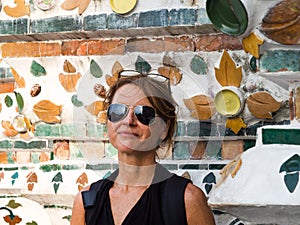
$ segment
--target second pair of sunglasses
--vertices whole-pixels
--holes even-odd
[[[151,125],[154,121],[157,114],[156,113],[154,108],[149,106],[140,105],[134,106],[130,106],[125,104],[110,104],[107,110],[107,117],[110,121],[114,123],[118,122],[122,120],[127,116],[129,111],[131,107],[133,108],[134,114],[138,121],[145,125]]]

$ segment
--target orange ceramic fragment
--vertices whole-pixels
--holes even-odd
[[[231,58],[227,51],[224,51],[223,55],[222,56],[219,68],[215,68],[215,75],[218,82],[223,86],[230,86],[239,87],[242,79],[242,71],[241,67],[236,67],[236,66],[234,62]]]

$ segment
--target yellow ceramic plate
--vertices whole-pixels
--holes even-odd
[[[121,14],[125,14],[131,11],[135,6],[137,2],[137,0],[110,0],[110,5],[112,9],[115,13]]]

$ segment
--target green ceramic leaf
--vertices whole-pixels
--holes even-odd
[[[18,107],[18,111],[20,114],[23,110],[24,106],[24,102],[23,98],[21,94],[17,92],[14,92],[16,97]]]
[[[145,60],[140,56],[139,55],[135,63],[135,67],[136,71],[141,72],[139,73],[145,74],[149,73],[151,70],[151,65]]]
[[[190,67],[192,71],[196,74],[206,74],[208,69],[206,62],[201,57],[196,55],[196,57],[195,55],[191,61],[190,66]]]
[[[103,72],[99,65],[92,59],[90,63],[90,71],[92,75],[96,78],[98,78],[102,77],[103,73]]]
[[[58,183],[54,183],[53,185],[55,193],[57,193],[58,189],[60,184]]]
[[[295,172],[300,171],[300,156],[297,154],[295,154],[283,163],[280,168],[279,173],[284,171],[288,173],[291,172]]]
[[[286,174],[284,177],[284,181],[290,193],[292,193],[295,189],[298,183],[299,179],[299,172],[294,173]]]
[[[4,100],[7,107],[11,107],[13,105],[13,101],[11,97],[8,95],[7,94]]]
[[[26,225],[38,225],[37,222],[33,221],[31,222],[27,222]]]
[[[83,106],[83,102],[79,100],[78,101],[78,96],[77,95],[73,95],[71,98],[71,102],[72,102],[74,106],[79,107]]]
[[[206,0],[206,9],[208,17],[217,29],[226,34],[231,35],[237,36],[243,34],[247,28],[248,24],[248,17],[246,8],[240,0]]]
[[[9,203],[5,206],[11,207],[9,208],[15,209],[21,206],[23,206],[19,203],[15,202],[15,200],[13,199],[9,201]]]
[[[216,183],[216,178],[213,172],[211,172],[203,178],[203,183]]]
[[[38,77],[46,75],[46,71],[44,67],[34,60],[33,59],[31,66],[30,71],[34,76]]]
[[[63,182],[62,176],[61,172],[59,172],[53,177],[52,182]]]

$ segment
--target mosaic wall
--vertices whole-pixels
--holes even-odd
[[[231,6],[229,1],[128,1],[128,4],[120,5],[113,1],[61,1],[18,1],[2,0],[0,31],[1,51],[0,78],[0,158],[1,168],[0,173],[1,211],[7,224],[42,224],[36,216],[24,213],[27,204],[39,203],[36,207],[51,217],[59,212],[60,221],[51,224],[68,224],[73,196],[85,185],[107,175],[117,168],[116,152],[107,139],[105,108],[103,97],[108,88],[118,79],[118,72],[123,69],[132,69],[145,72],[155,71],[170,79],[172,92],[179,105],[178,133],[174,138],[174,149],[159,149],[160,161],[165,167],[179,174],[187,172],[194,182],[208,195],[220,176],[219,172],[227,163],[256,144],[257,129],[266,125],[290,124],[290,120],[299,119],[299,92],[297,88],[291,90],[291,84],[297,84],[300,68],[299,2],[295,0],[259,2],[255,4],[251,1],[234,1]],[[216,211],[219,224],[236,224],[243,223],[237,218],[228,216]],[[222,21],[224,13],[228,20]]]

